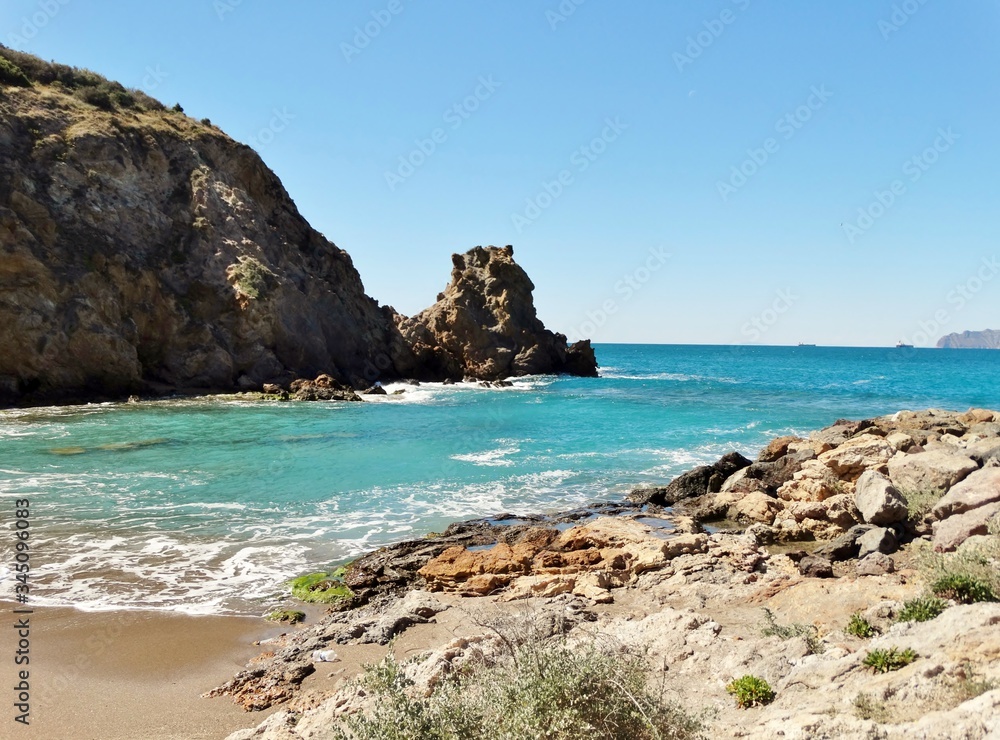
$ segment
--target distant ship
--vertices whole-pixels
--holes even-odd
[[[914,345],[910,344],[906,344],[901,339],[896,345],[897,350],[898,349],[907,348],[914,348]]]
[[[817,345],[813,343],[805,343],[802,342],[798,343],[799,348],[800,347],[816,347]]]

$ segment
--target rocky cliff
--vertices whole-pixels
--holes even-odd
[[[87,71],[50,63],[0,47],[0,342],[0,405],[90,399],[154,390],[195,389],[227,391],[324,373],[358,388],[392,378],[498,377],[526,372],[594,372],[589,352],[566,353],[565,339],[546,331],[535,318],[528,278],[505,254],[506,274],[463,287],[463,306],[488,305],[488,314],[453,311],[433,318],[424,334],[420,317],[410,322],[367,296],[350,256],[306,223],[280,182],[252,149],[231,139],[207,121],[198,122],[144,95]],[[497,250],[473,250],[487,262]],[[493,290],[477,299],[469,290]],[[491,321],[483,330],[469,321]],[[416,352],[409,346],[419,334]]]
[[[992,330],[988,329],[981,331],[967,331],[960,333],[952,333],[941,338],[937,343],[937,348],[970,349],[1000,349],[1000,330]]]
[[[464,254],[452,255],[453,269],[450,283],[434,305],[412,318],[397,317],[397,324],[425,373],[458,379],[465,375],[488,379],[553,372],[596,376],[596,360],[588,339],[568,346],[566,336],[548,331],[537,318],[532,297],[534,287],[526,272],[513,261],[513,248],[509,245],[502,249],[477,247]]]

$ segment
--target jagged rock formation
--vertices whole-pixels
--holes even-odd
[[[439,379],[469,375],[489,379],[527,372],[593,372],[592,352],[588,366],[536,320],[527,277],[511,261],[489,286],[466,286],[466,305],[475,305],[474,289],[497,290],[481,297],[489,313],[443,315],[432,321],[433,331],[447,337],[445,363],[421,343],[416,356],[396,325],[399,321],[414,333],[422,322],[409,322],[367,296],[349,256],[306,223],[280,182],[252,149],[236,142],[206,121],[199,123],[137,91],[129,91],[90,72],[54,64],[0,46],[0,348],[0,405],[123,396],[130,393],[182,389],[232,391],[329,373],[336,381],[361,388],[376,380],[409,377]],[[483,331],[469,321],[490,321]],[[476,343],[463,351],[463,340]]]
[[[477,247],[464,254],[454,254],[451,282],[434,305],[412,318],[398,317],[397,324],[425,373],[459,379],[465,375],[488,379],[553,372],[590,376],[597,376],[596,361],[588,339],[567,347],[566,337],[547,330],[537,318],[532,298],[534,286],[526,273],[513,259],[513,248],[509,245],[501,249]]]
[[[937,348],[964,349],[1000,349],[1000,330],[993,330],[987,329],[982,331],[965,331],[961,333],[951,333],[938,340]]]

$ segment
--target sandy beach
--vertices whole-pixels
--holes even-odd
[[[133,740],[137,738],[220,738],[237,729],[253,725],[267,716],[267,711],[249,715],[226,698],[204,699],[199,695],[226,680],[261,650],[252,643],[283,631],[257,618],[219,616],[194,617],[163,612],[141,611],[84,612],[69,608],[37,608],[30,616],[31,633],[30,662],[31,707],[29,728],[15,724],[7,700],[2,736],[44,740]],[[5,656],[15,651],[14,630],[7,628],[0,648]],[[15,666],[5,659],[4,683],[13,685]],[[0,604],[7,621],[14,621],[13,604]]]

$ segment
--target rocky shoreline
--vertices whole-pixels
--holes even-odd
[[[836,423],[807,437],[774,439],[754,461],[733,453],[657,487],[634,490],[629,501],[601,504],[557,515],[530,517],[501,516],[451,525],[444,533],[379,549],[330,576],[349,594],[320,619],[271,642],[260,657],[211,695],[230,695],[248,711],[281,705],[261,726],[236,733],[229,738],[333,738],[340,717],[371,711],[373,696],[348,674],[326,673],[321,658],[353,644],[393,644],[433,625],[447,625],[447,636],[425,639],[403,665],[414,696],[427,696],[453,672],[491,661],[506,639],[495,624],[523,618],[546,639],[580,644],[597,639],[642,649],[650,660],[651,678],[699,720],[707,737],[984,738],[1000,731],[1000,584],[1000,537],[995,524],[1000,508],[1000,412],[974,409],[964,413],[933,410]],[[777,694],[773,703],[740,710],[725,688],[743,674],[764,678]],[[883,672],[869,666],[895,649],[913,657],[911,664]],[[978,582],[976,599],[955,585],[955,573]],[[950,592],[938,576],[952,577]]]

